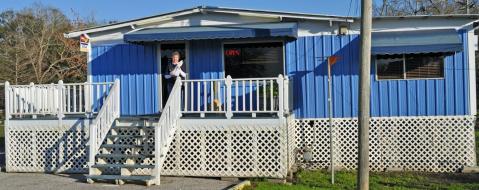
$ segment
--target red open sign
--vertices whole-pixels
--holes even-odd
[[[240,52],[241,53],[239,49],[227,49],[229,50],[225,50],[225,55],[228,56],[240,56]]]

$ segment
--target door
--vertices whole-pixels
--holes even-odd
[[[161,82],[161,94],[162,104],[161,109],[166,103],[169,95],[168,88],[169,81],[171,85],[171,79],[167,79],[163,76],[169,75],[168,67],[168,65],[172,60],[172,56],[173,52],[177,52],[180,54],[180,58],[183,62],[182,69],[184,72],[188,73],[188,70],[186,57],[186,48],[185,43],[169,43],[165,44],[161,44],[160,46],[161,62],[160,60]]]

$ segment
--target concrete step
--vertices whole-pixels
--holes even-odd
[[[101,148],[141,148],[146,146],[144,145],[139,145],[123,144],[103,144],[102,143]]]
[[[113,126],[112,129],[122,130],[123,129],[135,129],[140,130],[138,129],[154,130],[154,126],[150,125],[142,126],[144,125],[136,126],[127,126],[119,125],[121,126],[115,125],[117,126]]]
[[[152,165],[148,165],[132,164],[96,164],[91,167],[96,168],[131,168],[135,169],[135,168],[139,169],[148,168],[153,168],[156,166]]]
[[[148,155],[136,154],[97,154],[96,157],[99,158],[139,158],[143,159],[150,158],[154,158],[154,155],[152,154]]]
[[[95,179],[96,180],[115,180],[116,184],[122,185],[123,183],[124,185],[124,181],[143,181],[145,182],[147,186],[149,186],[153,185],[154,176],[148,176],[142,175],[144,176],[134,175],[130,176],[114,175],[85,175],[86,178],[88,183],[93,183]]]
[[[107,135],[107,138],[152,138],[155,136],[153,135]]]

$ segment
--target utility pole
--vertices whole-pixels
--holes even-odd
[[[372,15],[372,0],[362,0],[361,9],[360,47],[360,61],[359,84],[359,135],[359,157],[357,178],[358,188],[360,190],[369,190],[369,140],[370,96],[370,77],[371,41]]]

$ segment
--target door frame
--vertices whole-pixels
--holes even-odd
[[[160,112],[164,111],[163,110],[163,75],[161,67],[162,62],[161,61],[162,56],[161,45],[164,44],[184,44],[185,46],[185,55],[184,55],[186,60],[183,60],[184,62],[187,74],[186,78],[188,79],[189,77],[189,58],[190,60],[189,53],[189,49],[190,45],[189,41],[173,41],[169,42],[161,42],[157,43],[156,48],[156,52],[157,58],[156,62],[157,62],[158,82],[158,87],[157,91],[158,97],[158,107]]]

